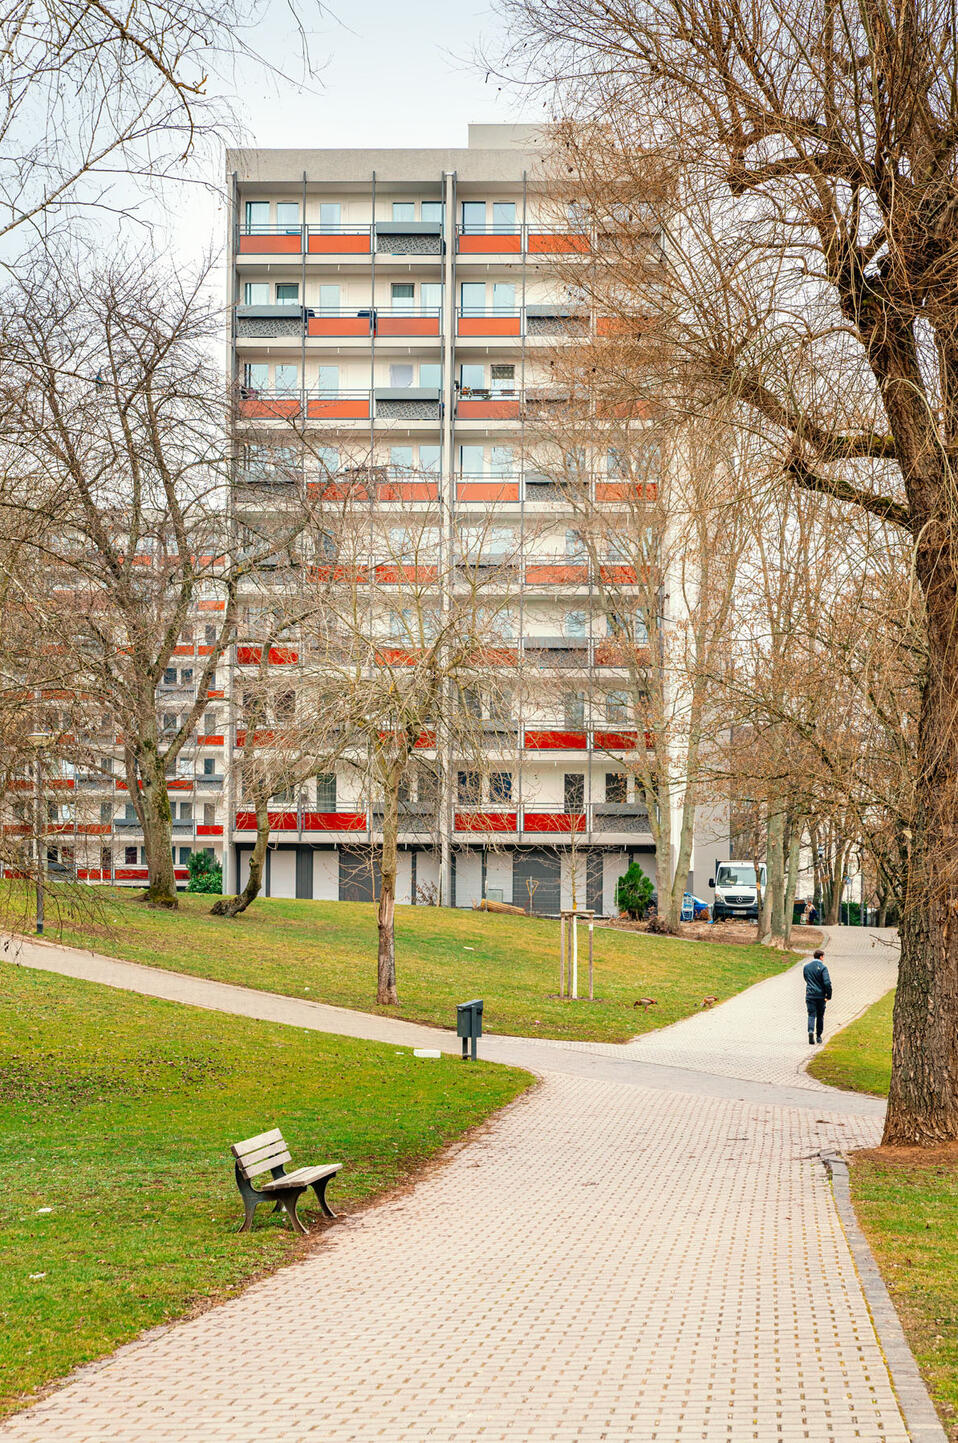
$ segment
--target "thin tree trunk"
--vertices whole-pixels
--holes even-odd
[[[378,963],[377,1004],[394,1005],[399,1002],[396,981],[395,944],[394,924],[396,879],[398,860],[398,806],[397,787],[391,784],[391,778],[384,800],[383,829],[383,844],[381,866],[381,887],[378,912]]]
[[[779,809],[770,814],[768,821],[766,850],[767,862],[767,880],[766,901],[768,917],[767,930],[768,936],[762,940],[769,940],[773,943],[784,941],[784,893],[785,887],[784,864],[784,847],[785,813]]]
[[[829,885],[828,909],[825,918],[825,925],[833,926],[839,924],[841,900],[844,888],[844,876],[848,849],[846,843],[840,839],[836,843],[833,855]]]
[[[250,859],[248,877],[245,887],[235,897],[218,899],[210,909],[210,915],[234,917],[242,913],[260,893],[265,869],[265,862],[270,832],[267,798],[256,804],[256,839]]]
[[[795,893],[797,888],[800,860],[802,829],[801,824],[793,821],[789,833],[787,857],[787,877],[785,890],[783,935],[786,947],[790,944],[793,922]]]
[[[173,857],[172,826],[171,811],[164,768],[155,745],[149,740],[139,759],[139,772],[142,785],[135,803],[143,829],[149,880],[142,899],[153,906],[174,909],[178,907]]]

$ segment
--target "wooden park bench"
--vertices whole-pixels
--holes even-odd
[[[239,1232],[251,1230],[256,1207],[260,1202],[271,1201],[275,1204],[273,1212],[285,1208],[294,1230],[301,1234],[308,1232],[296,1212],[298,1199],[309,1187],[313,1188],[322,1211],[329,1218],[335,1217],[326,1200],[326,1189],[330,1180],[343,1166],[338,1162],[286,1171],[284,1165],[292,1159],[280,1129],[274,1129],[233,1145],[231,1150],[235,1160],[235,1179],[245,1207],[245,1217]],[[255,1188],[252,1180],[267,1172],[272,1178]]]

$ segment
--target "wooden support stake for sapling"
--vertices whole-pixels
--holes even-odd
[[[574,1000],[578,1000],[578,960],[577,937],[577,913],[573,913],[571,918],[572,940],[572,996]]]
[[[589,1000],[594,1001],[594,951],[593,947],[594,927],[593,918],[591,914],[588,919],[588,944],[589,966]]]
[[[560,912],[560,999],[565,998],[566,984],[566,918]]]

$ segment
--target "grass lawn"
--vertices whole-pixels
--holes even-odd
[[[927,1152],[916,1149],[866,1151],[852,1157],[851,1193],[857,1214],[894,1300],[911,1346],[951,1438],[958,1441],[958,1148]],[[808,1069],[821,1081],[844,1088],[885,1096],[889,1085],[894,992],[890,992],[829,1042]]]
[[[485,999],[484,1028],[494,1033],[617,1042],[688,1016],[708,994],[724,999],[791,964],[793,955],[753,946],[682,941],[601,928],[595,930],[596,1002],[563,1003],[556,996],[560,971],[558,922],[473,911],[419,907],[396,908],[396,935],[399,1008],[375,1007],[376,928],[373,904],[261,899],[236,920],[209,917],[209,897],[181,895],[179,913],[149,909],[126,893],[107,892],[101,918],[61,915],[63,941],[153,966],[447,1027],[454,1025],[456,1003],[478,995]],[[579,991],[587,994],[586,928],[580,927]],[[645,1013],[633,1005],[641,996],[656,998],[658,1005]]]
[[[347,1210],[403,1179],[450,1140],[520,1093],[531,1080],[525,1072],[487,1064],[465,1067],[455,1059],[420,1061],[404,1050],[203,1011],[0,963],[0,1414],[14,1408],[35,1387],[208,1299],[221,1297],[263,1272],[304,1253],[311,1241],[295,1239],[285,1222],[261,1207],[253,1233],[237,1236],[242,1211],[230,1164],[229,1143],[279,1124],[298,1164],[336,1159],[346,1164],[329,1189],[334,1210]]]

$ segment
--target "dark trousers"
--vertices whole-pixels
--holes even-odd
[[[826,998],[806,998],[808,1017],[808,1033],[814,1033],[819,1041],[822,1036],[826,1002]]]

